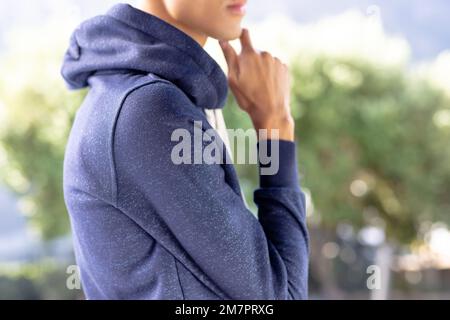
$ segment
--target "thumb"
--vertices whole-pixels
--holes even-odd
[[[238,60],[238,56],[236,52],[232,46],[227,42],[229,41],[220,40],[219,43],[221,47],[224,54],[225,59],[227,63],[229,70],[230,73],[238,74],[239,69]]]

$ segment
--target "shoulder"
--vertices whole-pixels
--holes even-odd
[[[113,136],[113,144],[116,152],[120,152],[120,150],[129,150],[134,148],[135,152],[145,152],[146,149],[156,147],[162,149],[171,145],[171,138],[174,132],[179,129],[191,131],[194,129],[194,121],[201,121],[205,124],[206,118],[202,111],[192,102],[184,92],[175,85],[169,82],[159,80],[150,83],[135,87],[127,93],[122,102],[121,108],[117,115]]]
[[[150,118],[154,120],[167,120],[183,118],[195,118],[202,114],[200,109],[194,105],[185,93],[174,84],[164,80],[159,80],[152,82],[137,86],[129,91],[124,98],[121,109],[120,117],[125,117],[129,116],[142,118],[146,119]]]

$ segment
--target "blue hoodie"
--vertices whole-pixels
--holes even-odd
[[[79,267],[83,289],[89,299],[307,299],[308,257],[308,237],[305,221],[305,197],[299,186],[296,159],[296,145],[292,142],[279,140],[279,171],[274,175],[260,175],[260,187],[254,192],[254,200],[258,207],[258,219],[249,211],[242,200],[238,179],[232,164],[175,164],[170,158],[175,143],[171,139],[172,131],[182,128],[193,134],[194,121],[202,121],[203,130],[211,129],[203,109],[223,108],[227,97],[227,79],[220,67],[197,42],[181,31],[161,19],[125,4],[117,4],[105,14],[85,21],[74,32],[64,59],[62,74],[70,88],[75,89],[89,86],[90,90],[76,116],[66,150],[64,165],[64,195],[71,221],[76,259]]]

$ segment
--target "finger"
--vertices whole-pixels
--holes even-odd
[[[243,52],[244,51],[254,51],[254,50],[250,36],[249,31],[249,30],[244,28],[242,31],[240,38],[240,40]]]
[[[236,52],[232,46],[226,41],[219,41],[219,43],[221,47],[224,54],[225,59],[227,63],[228,67],[231,72],[237,73],[238,69],[238,56]]]
[[[244,109],[247,107],[246,104],[247,99],[239,89],[238,86],[237,86],[232,83],[230,83],[230,87],[234,95],[239,106]]]

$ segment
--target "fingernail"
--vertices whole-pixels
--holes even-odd
[[[224,48],[228,45],[227,41],[223,40],[219,40],[219,43],[222,48]]]

